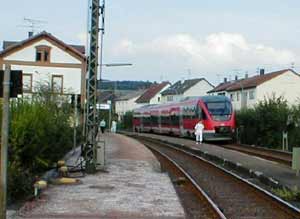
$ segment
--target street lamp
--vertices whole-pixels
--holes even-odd
[[[122,67],[131,66],[134,64],[130,63],[104,63],[106,64],[101,64],[100,69],[100,83],[101,83],[102,68],[103,66],[106,67]],[[110,100],[109,105],[109,119],[108,126],[110,130],[111,124],[111,107],[112,105]],[[99,91],[100,89],[100,85],[99,86]],[[115,91],[114,92],[115,94]]]
[[[102,66],[109,67],[119,67],[122,66],[120,67],[127,66],[131,66],[134,64],[130,63],[110,63],[108,64],[102,64]]]

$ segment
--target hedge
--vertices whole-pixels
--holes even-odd
[[[55,162],[63,157],[73,146],[73,130],[70,124],[70,118],[73,114],[71,105],[59,97],[52,96],[47,92],[37,94],[33,99],[26,100],[24,99],[19,99],[10,103],[10,129],[8,159],[8,199],[9,203],[21,198],[27,197],[33,190],[33,183],[36,178],[41,176],[45,171],[52,168]]]
[[[244,109],[240,111],[236,112],[236,117],[237,125],[240,134],[239,138],[241,143],[266,147],[280,149],[282,148],[282,133],[288,130],[289,150],[292,150],[292,147],[300,146],[300,140],[298,136],[300,132],[299,124],[300,118],[300,105],[289,106],[284,98],[278,97],[273,96],[258,103],[254,108]]]

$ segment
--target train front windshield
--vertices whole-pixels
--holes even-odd
[[[221,102],[206,102],[205,104],[208,110],[208,111],[213,118],[215,120],[220,121],[229,120],[232,113],[232,107],[230,102],[228,101],[223,101]]]

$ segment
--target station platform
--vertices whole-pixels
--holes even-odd
[[[105,140],[106,144],[106,171],[102,171],[80,178],[81,183],[77,185],[50,185],[43,193],[40,199],[33,202],[26,203],[23,208],[19,210],[14,218],[39,218],[43,219],[86,218],[88,219],[93,218],[98,219],[102,218],[109,219],[113,218],[132,219],[160,218],[161,219],[180,219],[185,218],[184,210],[168,175],[165,173],[160,172],[160,165],[158,161],[148,149],[137,141],[131,138],[118,134],[106,133],[101,136],[101,140]],[[69,162],[76,161],[76,154],[70,157]]]
[[[140,133],[133,133],[141,136],[145,136],[173,143],[179,145],[184,145],[191,148],[198,150],[217,157],[222,158],[242,166],[251,171],[255,174],[279,183],[278,184],[286,187],[293,190],[300,189],[300,176],[296,176],[296,172],[289,167],[279,163],[267,160],[254,156],[249,155],[236,151],[213,145],[213,142],[211,143],[196,144],[192,139],[179,138],[175,137],[171,137],[163,135],[148,134]]]

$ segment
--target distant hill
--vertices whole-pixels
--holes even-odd
[[[105,90],[115,90],[113,89],[120,90],[137,90],[146,89],[150,87],[153,83],[154,82],[144,81],[115,81],[101,80],[103,81],[98,81],[98,89]]]

